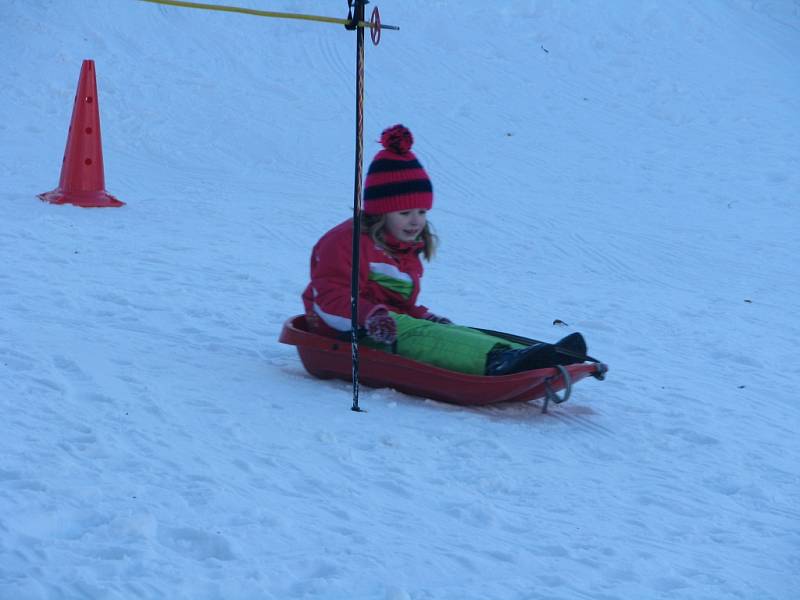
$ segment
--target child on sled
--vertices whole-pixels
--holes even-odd
[[[587,347],[580,333],[573,333],[554,344],[538,343],[527,347],[468,327],[460,326],[416,303],[423,271],[421,256],[430,261],[435,252],[437,240],[427,221],[427,213],[433,206],[432,185],[426,172],[412,151],[413,139],[411,132],[401,124],[384,130],[380,139],[383,149],[372,160],[365,180],[360,244],[358,316],[360,326],[366,334],[361,343],[446,369],[476,375],[504,375],[532,369],[583,362]],[[351,328],[351,266],[353,222],[350,218],[324,234],[313,248],[310,269],[311,281],[302,295],[307,322],[311,331],[329,336],[347,338]]]

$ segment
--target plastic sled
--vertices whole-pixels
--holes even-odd
[[[539,369],[501,376],[483,376],[466,374],[440,368],[376,349],[359,346],[359,381],[367,386],[378,388],[390,387],[404,393],[464,406],[477,406],[508,402],[524,402],[545,397],[544,411],[549,401],[560,403],[567,399],[574,383],[590,375],[602,380],[608,367],[599,361]],[[336,378],[352,382],[352,359],[350,342],[309,332],[304,314],[288,318],[284,324],[279,341],[296,347],[304,367],[311,375],[323,379]],[[495,331],[482,331],[517,342],[532,344],[536,341]],[[560,390],[565,390],[562,396],[557,395]]]

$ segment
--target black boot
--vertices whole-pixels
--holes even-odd
[[[569,362],[558,362],[563,365],[577,363],[587,361],[587,346],[584,338],[580,333],[575,332],[561,339],[555,344],[558,355],[565,360],[569,360]]]
[[[586,359],[586,344],[581,334],[576,332],[567,336],[555,344],[540,343],[521,349],[498,349],[490,351],[487,356],[485,374],[494,376],[511,374],[523,371],[551,367],[559,364],[564,365],[582,362]]]

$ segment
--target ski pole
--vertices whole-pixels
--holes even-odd
[[[353,217],[352,263],[351,282],[351,334],[353,401],[351,410],[357,412],[364,412],[359,406],[359,367],[358,328],[358,312],[360,249],[363,155],[363,108],[364,86],[364,27],[357,27],[357,23],[362,22],[364,18],[364,8],[367,0],[348,0],[348,6],[355,9],[352,15],[352,20],[348,28],[357,29],[356,91],[356,133]]]

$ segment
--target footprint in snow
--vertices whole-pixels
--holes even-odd
[[[158,535],[159,542],[177,553],[196,560],[216,559],[223,561],[230,561],[235,559],[236,557],[227,539],[219,533],[211,533],[188,527],[177,527],[160,529]]]

